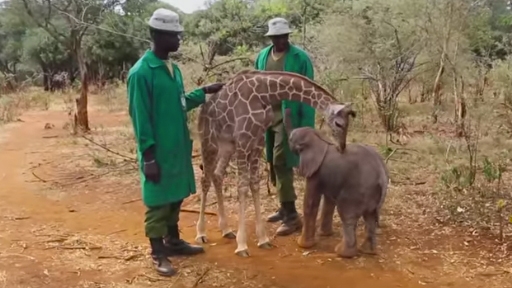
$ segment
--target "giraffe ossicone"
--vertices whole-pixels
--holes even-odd
[[[228,225],[224,206],[223,187],[223,177],[232,156],[236,162],[238,177],[237,185],[239,206],[238,211],[238,231],[236,235],[237,246],[235,253],[240,256],[245,257],[249,256],[245,221],[246,207],[246,197],[252,196],[255,209],[256,232],[259,248],[268,249],[272,247],[261,215],[259,167],[261,157],[264,146],[264,133],[271,125],[273,117],[272,105],[283,100],[291,100],[305,103],[311,106],[323,114],[334,134],[341,133],[342,126],[335,123],[343,120],[340,112],[348,106],[339,102],[324,88],[315,82],[299,74],[287,72],[242,70],[231,78],[219,93],[212,95],[200,109],[198,125],[198,129],[201,139],[201,152],[203,164],[203,174],[201,178],[201,201],[199,217],[197,224],[197,232],[196,241],[200,243],[207,243],[205,220],[206,197],[213,182],[217,198],[218,212],[218,223],[224,238],[233,239],[235,235]]]

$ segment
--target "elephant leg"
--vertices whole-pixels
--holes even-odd
[[[377,253],[375,252],[376,244],[376,234],[377,222],[378,212],[379,211],[375,210],[374,211],[366,213],[363,216],[365,222],[366,230],[366,237],[360,249],[362,253],[369,254],[373,255]]]
[[[343,238],[341,242],[336,247],[336,252],[340,257],[345,258],[352,258],[358,255],[357,246],[356,233],[357,223],[360,216],[353,213],[349,214],[345,213],[344,215],[340,206],[338,206],[337,209],[341,219],[342,219],[343,234]]]
[[[334,211],[336,206],[336,203],[324,195],[323,198],[323,202],[320,221],[321,222],[320,231],[320,236],[329,236],[333,235],[333,226],[332,228]]]
[[[304,223],[302,230],[301,236],[297,240],[299,247],[304,248],[311,248],[315,243],[316,218],[317,218],[321,196],[322,194],[318,192],[316,180],[312,179],[307,179],[306,185],[306,189],[304,197],[303,205]]]

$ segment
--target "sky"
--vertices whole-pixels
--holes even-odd
[[[205,0],[161,0],[159,1],[165,2],[177,8],[186,13],[191,13],[195,11],[196,10],[204,8]]]

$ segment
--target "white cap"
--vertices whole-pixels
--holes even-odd
[[[179,22],[179,15],[171,10],[160,8],[153,12],[152,16],[147,22],[149,26],[155,29],[160,30],[174,32],[183,32],[183,28]]]
[[[283,18],[273,18],[275,19],[271,19],[268,23],[268,32],[264,35],[267,36],[272,36],[283,35],[292,33],[291,28],[290,30],[289,24],[287,20]]]

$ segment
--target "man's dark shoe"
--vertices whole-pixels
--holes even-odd
[[[276,236],[287,236],[293,233],[302,229],[302,222],[299,215],[296,210],[295,206],[295,202],[282,202],[282,209],[284,212],[282,224],[276,231]]]
[[[179,238],[179,230],[177,225],[173,225],[168,227],[168,236],[164,238],[165,251],[165,255],[169,257],[174,256],[190,256],[198,254],[205,252],[203,247],[198,245],[193,245]]]
[[[302,229],[303,224],[298,214],[296,213],[292,215],[286,215],[281,226],[276,230],[276,235],[279,236],[287,236]]]
[[[173,268],[171,263],[168,258],[164,255],[151,255],[153,266],[155,270],[159,275],[169,277],[175,275],[177,271]]]
[[[267,222],[272,223],[279,222],[277,221],[282,221],[284,218],[284,210],[281,206],[275,213],[271,215],[267,218]]]
[[[159,275],[168,277],[172,276],[176,274],[176,270],[172,266],[171,262],[167,258],[165,254],[165,247],[162,238],[150,238],[151,252],[152,263],[155,270]]]
[[[171,240],[167,240],[165,244],[166,248],[166,256],[170,257],[173,256],[190,256],[200,254],[205,252],[203,247],[198,245],[193,245],[185,241],[180,239],[176,240],[177,239],[173,239]]]

